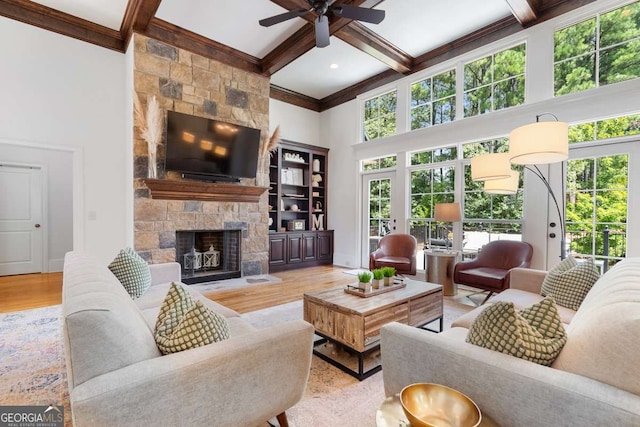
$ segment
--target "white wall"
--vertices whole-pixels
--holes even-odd
[[[126,243],[125,205],[129,202],[125,189],[132,183],[125,180],[125,164],[132,164],[131,153],[126,153],[125,114],[125,55],[5,18],[0,18],[0,57],[2,61],[0,68],[0,91],[3,101],[0,105],[0,139],[31,145],[67,147],[74,152],[74,249],[84,250],[97,256],[104,261],[111,260]]]
[[[553,112],[562,121],[573,123],[640,112],[640,97],[630,95],[640,93],[640,79],[633,80],[556,98],[552,95],[553,68],[552,63],[553,31],[583,17],[592,15],[594,11],[620,3],[620,1],[601,1],[502,40],[441,64],[433,68],[362,95],[358,99],[321,113],[321,138],[330,141],[330,185],[329,227],[336,230],[334,262],[340,265],[360,265],[359,232],[361,211],[360,204],[360,178],[357,172],[360,160],[395,154],[402,156],[409,152],[434,147],[495,138],[505,136],[516,127],[535,121],[535,115],[545,112]],[[419,79],[453,67],[461,67],[463,63],[524,41],[530,54],[527,61],[527,104],[477,117],[467,118],[430,128],[400,134],[367,143],[360,143],[360,129],[362,100],[397,87],[400,94],[406,93],[410,84]],[[553,205],[548,205],[546,189],[537,178],[527,174],[526,181],[523,238],[534,246],[535,255],[532,264],[533,268],[545,268],[558,262],[560,248],[559,239],[547,239],[549,232],[556,231],[547,227],[550,221],[558,222]],[[558,168],[553,164],[550,179],[557,195],[560,191]],[[630,221],[640,221],[638,215],[631,213]],[[629,252],[627,256],[640,256],[640,253]],[[404,130],[407,124],[401,123],[397,127]],[[640,237],[629,235],[629,240]],[[630,198],[639,196],[630,193]],[[406,117],[405,113],[397,117]]]
[[[325,147],[329,147],[329,142],[320,137],[320,113],[299,107],[270,98],[269,109],[269,113],[270,131],[273,132],[278,125],[280,126],[281,138],[287,140],[313,145]]]
[[[359,196],[360,176],[358,169],[358,164],[353,145],[357,137],[359,128],[358,113],[358,103],[354,100],[340,105],[327,111],[321,112],[321,139],[330,143],[329,160],[328,229],[334,229],[334,264],[344,266],[359,266],[359,226],[362,213],[361,200]]]
[[[73,249],[73,193],[72,189],[73,183],[72,171],[73,165],[73,153],[69,151],[52,150],[40,148],[19,146],[10,144],[3,144],[0,140],[0,162],[5,163],[28,164],[42,166],[45,174],[43,178],[46,182],[47,196],[47,215],[45,222],[48,245],[48,259],[44,260],[44,268],[49,272],[62,271],[64,254]]]

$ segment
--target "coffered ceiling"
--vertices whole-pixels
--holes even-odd
[[[596,0],[337,0],[333,3],[381,9],[387,13],[381,24],[361,23],[329,14],[330,32],[330,46],[323,48],[315,47],[314,12],[265,28],[257,23],[261,19],[299,8],[310,9],[307,0],[93,0],[0,0],[0,15],[111,49],[124,52],[134,31],[249,71],[271,76],[272,97],[318,111],[330,108],[353,98],[359,94],[516,32]]]

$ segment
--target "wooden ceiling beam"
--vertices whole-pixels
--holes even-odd
[[[531,23],[535,22],[537,18],[537,4],[533,4],[533,0],[505,0],[509,6],[511,10],[513,15],[522,26],[524,27]]]
[[[142,33],[145,31],[155,14],[162,0],[129,0],[121,26],[120,31],[126,49],[134,31]]]
[[[358,22],[354,21],[345,26],[334,35],[341,40],[381,61],[397,72],[404,74],[411,71],[413,64],[413,58],[409,55],[375,33],[367,27]]]
[[[266,75],[270,76],[307,52],[315,47],[315,33],[313,24],[306,24],[267,54],[261,61],[261,72]]]
[[[15,20],[66,36],[96,45],[123,53],[125,49],[123,40],[119,31],[85,20],[28,0],[0,0],[0,15]]]
[[[392,82],[404,76],[390,69],[383,72],[335,93],[320,100],[320,111],[324,111],[339,105],[355,98],[360,94]]]
[[[155,15],[160,5],[161,0],[137,0],[138,6],[134,17],[133,26],[134,31],[142,32],[146,31],[147,28],[151,22]]]
[[[144,34],[147,36],[182,49],[183,49],[243,70],[259,74],[261,73],[260,63],[259,59],[250,55],[180,27],[157,18],[152,18]]]
[[[443,45],[416,58],[414,62],[414,66],[411,72],[414,73],[425,69],[437,64],[456,57],[480,47],[521,31],[523,30],[514,16],[509,16],[465,36]]]
[[[321,111],[320,101],[314,98],[271,84],[270,89],[270,98],[274,99],[294,105],[314,111],[319,112]]]

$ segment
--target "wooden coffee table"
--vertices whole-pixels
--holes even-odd
[[[441,285],[409,280],[405,280],[406,287],[382,294],[366,298],[346,293],[343,286],[326,290],[304,294],[304,320],[312,324],[316,330],[316,334],[331,342],[340,344],[348,351],[358,357],[358,371],[350,368],[325,352],[320,352],[314,348],[314,354],[346,372],[361,380],[381,370],[381,365],[377,363],[365,372],[364,367],[364,357],[380,348],[380,327],[394,321],[418,327],[422,327],[439,319],[439,332],[443,329],[443,294]],[[316,344],[324,344],[324,340]]]

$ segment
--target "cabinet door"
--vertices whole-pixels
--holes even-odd
[[[318,232],[317,259],[329,259],[333,257],[333,232]]]
[[[302,262],[303,258],[303,241],[302,234],[287,234],[287,263],[293,263]]]
[[[276,235],[269,235],[269,265],[280,265],[286,263],[287,256],[287,236],[283,234]]]
[[[303,247],[303,261],[315,260],[317,257],[317,233],[303,233],[303,239],[302,243]]]

